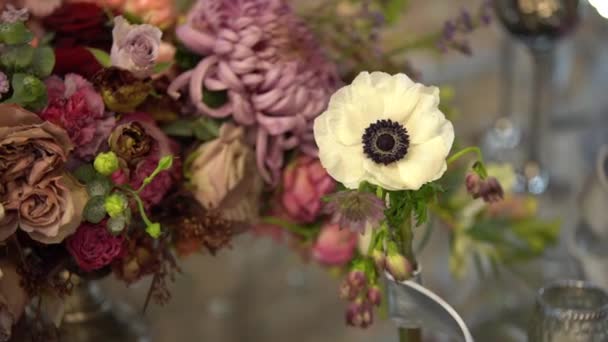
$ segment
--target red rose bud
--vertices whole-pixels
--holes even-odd
[[[371,256],[374,261],[377,271],[380,272],[385,269],[386,263],[386,255],[383,251],[376,249],[375,248],[372,252]]]
[[[367,281],[366,276],[364,272],[359,270],[353,270],[348,274],[347,279],[348,283],[354,288],[356,289],[360,289],[364,287],[365,286]]]
[[[412,267],[409,261],[403,256],[397,253],[395,253],[388,256],[386,260],[386,267],[387,271],[391,274],[396,281],[405,281],[411,277]]]
[[[368,288],[367,294],[367,298],[371,304],[375,305],[376,306],[380,306],[381,302],[382,296],[381,290],[376,286],[375,286]]]

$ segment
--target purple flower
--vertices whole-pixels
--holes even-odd
[[[161,43],[162,33],[158,28],[147,24],[141,25],[131,25],[121,16],[114,18],[115,26],[113,30],[113,44],[111,52],[112,65],[124,69],[131,71],[135,76],[141,79],[148,77],[153,73],[153,68],[158,57],[159,53],[159,48]]]
[[[498,180],[494,177],[490,177],[484,180],[483,180],[475,173],[470,173],[466,176],[465,183],[466,187],[469,194],[471,194],[474,199],[482,198],[485,202],[490,203],[498,202],[504,198],[504,192],[502,187]]]
[[[310,31],[283,0],[199,0],[189,14],[187,22],[177,28],[177,36],[187,48],[205,57],[194,69],[179,76],[169,88],[169,94],[176,98],[180,96],[179,91],[186,89],[192,103],[200,114],[216,118],[232,117],[237,124],[246,126],[255,139],[257,166],[266,181],[275,185],[279,179],[285,151],[297,148],[308,155],[317,156],[312,130],[313,119],[326,108],[330,95],[337,89],[339,82],[336,66],[328,61]],[[219,108],[212,108],[203,102],[203,88],[212,91],[227,91],[228,102]]]
[[[385,218],[384,211],[386,208],[384,202],[379,198],[370,193],[354,191],[342,191],[329,196],[329,200],[324,209],[327,213],[332,215],[332,222],[338,223],[341,228],[348,228],[353,231],[363,233],[367,230],[379,227],[381,222]]]
[[[15,23],[19,21],[24,22],[29,19],[29,12],[27,8],[17,9],[11,4],[7,4],[6,7],[0,16],[0,22],[5,23]]]
[[[10,83],[6,74],[0,71],[0,99],[2,99],[2,95],[8,93],[10,89]]]

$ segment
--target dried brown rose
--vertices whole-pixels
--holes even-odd
[[[73,147],[65,130],[51,123],[41,120],[38,116],[15,105],[0,104],[0,183],[4,184],[19,179],[23,182],[32,185],[37,183],[46,175],[63,166],[69,154]]]
[[[145,128],[138,122],[132,121],[127,123],[117,126],[109,138],[109,143],[112,150],[121,158],[128,162],[135,161],[148,155],[150,151],[153,141],[152,137],[147,134]]]
[[[4,216],[0,221],[0,242],[14,234],[19,227],[30,235],[33,239],[43,243],[59,243],[68,235],[74,232],[82,218],[83,207],[87,200],[85,188],[63,171],[63,166],[72,147],[66,131],[48,122],[44,122],[34,114],[14,105],[0,105],[0,201],[4,209]]]
[[[245,130],[241,127],[237,127],[231,124],[225,124],[221,127],[219,137],[200,146],[194,153],[195,157],[191,164],[187,166],[190,181],[194,188],[193,195],[206,210],[216,210],[222,213],[223,218],[233,221],[254,221],[259,215],[259,195],[262,189],[262,180],[256,169],[254,152],[245,141]]]
[[[99,90],[106,105],[110,110],[121,113],[133,112],[137,107],[143,103],[153,90],[152,86],[149,82],[140,80],[127,70],[114,67],[104,69],[95,75],[93,82],[97,89]]]

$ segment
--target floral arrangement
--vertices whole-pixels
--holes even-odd
[[[453,125],[440,106],[440,89],[415,82],[420,77],[412,70],[410,75],[355,71],[372,68],[394,71],[396,61],[385,57],[372,65],[370,56],[353,55],[337,41],[318,40],[314,34],[352,23],[355,44],[371,44],[379,56],[388,56],[376,46],[378,31],[405,8],[396,5],[336,1],[312,11],[325,14],[359,7],[355,22],[344,15],[335,15],[336,21],[317,21],[311,14],[298,16],[285,1],[253,0],[197,0],[180,19],[175,2],[142,0],[48,1],[22,1],[6,5],[0,18],[0,246],[3,252],[0,262],[0,340],[9,340],[17,323],[33,319],[24,315],[26,305],[40,312],[46,301],[60,302],[69,295],[78,279],[96,279],[111,275],[130,285],[148,276],[153,277],[147,298],[163,305],[171,296],[167,285],[180,271],[177,260],[202,251],[214,254],[231,243],[233,235],[249,231],[294,241],[300,251],[325,266],[341,270],[346,277],[338,292],[350,302],[346,315],[349,325],[368,327],[383,296],[380,282],[386,270],[397,281],[408,279],[418,267],[413,246],[413,226],[424,224],[434,212],[448,224],[455,239],[453,264],[462,263],[463,241],[484,241],[494,262],[502,263],[514,247],[508,238],[500,244],[466,228],[481,220],[493,223],[491,212],[505,210],[484,204],[464,223],[453,224],[469,204],[456,199],[465,176],[455,162],[475,148],[468,148],[450,156],[455,137]],[[487,21],[487,4],[476,17],[464,12],[430,40],[431,45],[470,52],[462,36]],[[466,179],[468,194],[492,204],[503,198],[503,189],[479,156]],[[555,237],[555,229],[539,223],[536,235],[527,235],[525,228],[533,224],[532,213],[505,215],[500,223],[523,222],[511,231],[531,246],[526,258],[538,255]],[[45,341],[54,328],[35,320],[34,325],[17,325]],[[442,184],[446,178],[458,179],[451,185]],[[344,60],[340,67],[332,60]]]

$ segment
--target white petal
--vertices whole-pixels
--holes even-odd
[[[397,163],[400,174],[407,188],[413,190],[417,190],[426,183],[439,179],[443,174],[447,168],[445,160],[449,152],[442,136],[438,136],[420,145],[411,146],[405,159]]]
[[[393,77],[393,87],[384,92],[384,116],[383,118],[392,120],[401,123],[406,123],[414,112],[419,100],[421,90],[424,85],[414,83],[410,86],[405,86],[401,83],[405,81],[400,81],[397,77]]]
[[[315,140],[319,148],[319,158],[322,164],[329,174],[336,180],[342,183],[347,187],[352,189],[356,189],[361,181],[365,173],[362,165],[364,156],[361,144],[353,146],[345,146],[339,143],[332,134],[328,127],[328,121],[323,117],[318,117],[314,123],[314,132]]]
[[[377,185],[387,190],[401,190],[408,189],[405,185],[405,180],[401,179],[401,175],[397,163],[386,165],[378,164],[367,157],[364,162],[364,168],[367,173],[366,179],[369,183]]]
[[[427,112],[415,112],[405,126],[409,136],[411,145],[416,145],[421,144],[441,134],[444,129],[444,127],[448,122],[442,112],[437,109]]]

